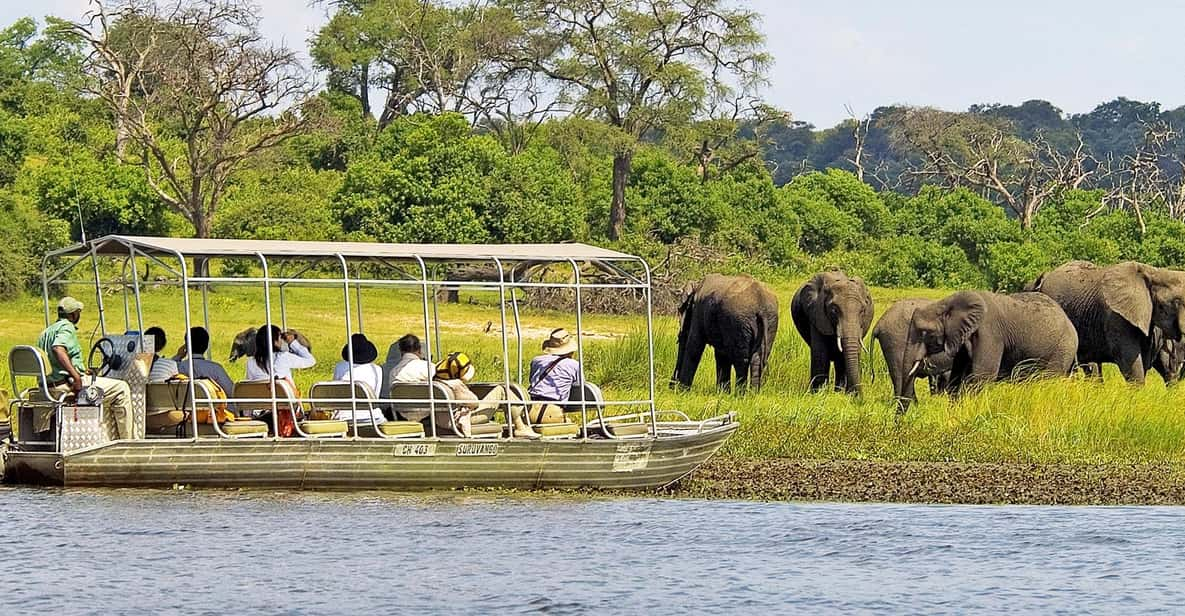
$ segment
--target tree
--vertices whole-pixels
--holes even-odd
[[[330,87],[347,93],[361,102],[363,115],[371,116],[370,89],[374,85],[387,93],[377,121],[381,130],[398,117],[416,113],[460,112],[475,122],[502,115],[508,102],[517,100],[522,78],[518,71],[506,71],[499,59],[519,29],[508,10],[477,0],[452,5],[424,0],[338,0],[336,13],[311,41],[311,53],[317,67],[328,72]]]
[[[66,31],[86,44],[90,51],[82,67],[88,80],[85,92],[102,100],[116,121],[116,152],[122,161],[142,167],[154,192],[192,224],[197,237],[208,237],[218,205],[234,172],[259,154],[303,132],[312,116],[296,109],[311,93],[311,80],[293,51],[264,43],[255,7],[242,0],[200,0],[161,7],[152,2],[128,1],[110,10],[98,0],[92,0],[93,9],[81,23],[62,24]]]
[[[915,150],[923,160],[911,173],[924,179],[935,179],[951,187],[970,186],[991,194],[1016,214],[1023,229],[1031,229],[1034,215],[1051,199],[1065,190],[1080,188],[1094,170],[1088,163],[1092,158],[1080,137],[1074,150],[1065,152],[1055,147],[1040,134],[1029,140],[1017,137],[1007,121],[969,113],[953,113],[930,108],[905,108],[898,113],[893,126],[895,140],[901,148]]]
[[[612,196],[608,229],[610,239],[619,239],[625,227],[626,210],[625,197],[635,143],[659,130],[688,121],[710,101],[727,97],[734,84],[746,93],[759,84],[771,58],[764,51],[764,37],[758,29],[759,16],[755,11],[733,8],[724,0],[502,0],[502,5],[512,7],[518,23],[524,24],[525,34],[511,52],[514,66],[540,74],[557,86],[576,114],[599,117],[626,137],[626,143],[614,153],[612,165]]]

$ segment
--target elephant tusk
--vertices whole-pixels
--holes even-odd
[[[843,348],[842,341],[838,336],[836,339],[837,347],[840,353],[842,354],[844,350]]]
[[[918,359],[914,364],[907,375],[908,378],[913,378],[918,372],[922,365],[922,361]]]

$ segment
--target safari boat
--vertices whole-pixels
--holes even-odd
[[[89,359],[92,373],[123,379],[131,388],[136,426],[131,438],[122,438],[98,395],[53,398],[47,383],[48,359],[34,346],[15,346],[8,355],[14,396],[10,410],[14,433],[1,450],[5,483],[67,486],[148,487],[188,486],[323,489],[575,488],[653,490],[676,482],[706,461],[739,426],[732,413],[694,421],[680,411],[656,409],[651,276],[647,262],[636,256],[582,244],[442,245],[158,238],[110,235],[51,253],[43,261],[42,289],[47,326],[51,321],[52,291],[85,287],[94,304],[87,317],[98,321]],[[350,380],[316,383],[302,396],[280,381],[238,382],[224,401],[201,379],[148,383],[147,372],[154,348],[145,332],[142,293],[148,287],[172,286],[184,317],[186,348],[194,349],[190,326],[202,324],[210,330],[211,295],[220,287],[249,286],[261,291],[263,312],[241,317],[288,329],[287,297],[301,289],[320,288],[340,299],[342,341],[364,331],[363,296],[411,295],[422,314],[423,353],[430,363],[442,356],[439,295],[464,288],[497,300],[485,330],[501,333],[500,378],[470,385],[475,392],[498,385],[517,394],[502,402],[503,410],[474,415],[469,437],[452,424],[452,391],[438,382],[389,384],[390,356],[379,393]],[[565,422],[538,425],[539,440],[516,438],[508,408],[524,403],[524,330],[519,305],[521,294],[544,289],[572,296],[581,381],[563,407]],[[597,386],[584,379],[585,337],[582,302],[594,293],[616,293],[645,311],[646,336],[647,398],[635,400],[606,400]],[[290,415],[296,434],[279,438],[282,415]],[[224,403],[242,417],[219,422]],[[166,274],[141,278],[146,266]],[[122,297],[122,312],[108,307]],[[123,329],[112,327],[121,312]]]

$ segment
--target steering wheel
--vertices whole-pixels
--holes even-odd
[[[117,354],[115,344],[110,338],[104,337],[94,343],[90,350],[87,365],[91,373],[100,376],[106,376],[113,370],[118,370],[122,367],[123,361],[123,357]],[[96,367],[95,356],[97,352],[100,357],[100,361]]]

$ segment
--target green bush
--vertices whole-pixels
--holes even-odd
[[[214,220],[213,235],[217,237],[244,239],[279,239],[329,241],[345,239],[346,234],[330,210],[329,201],[341,185],[341,174],[331,171],[315,171],[305,168],[290,168],[277,171],[245,173],[228,191]]]
[[[21,201],[8,191],[0,190],[0,237],[5,238],[0,248],[0,298],[11,298],[27,290],[40,287],[42,259],[45,253],[69,244],[69,229],[66,223],[60,220],[43,216],[30,205]]]
[[[986,258],[986,276],[993,289],[1004,291],[1018,291],[1038,277],[1042,273],[1062,263],[1056,256],[1051,256],[1042,246],[1033,242],[1006,242],[993,245],[989,248]]]
[[[820,172],[813,172],[796,178],[784,189],[794,193],[804,193],[822,199],[839,211],[857,220],[862,234],[869,238],[880,238],[890,231],[891,214],[883,201],[871,186],[861,181],[850,172],[835,168]]]

